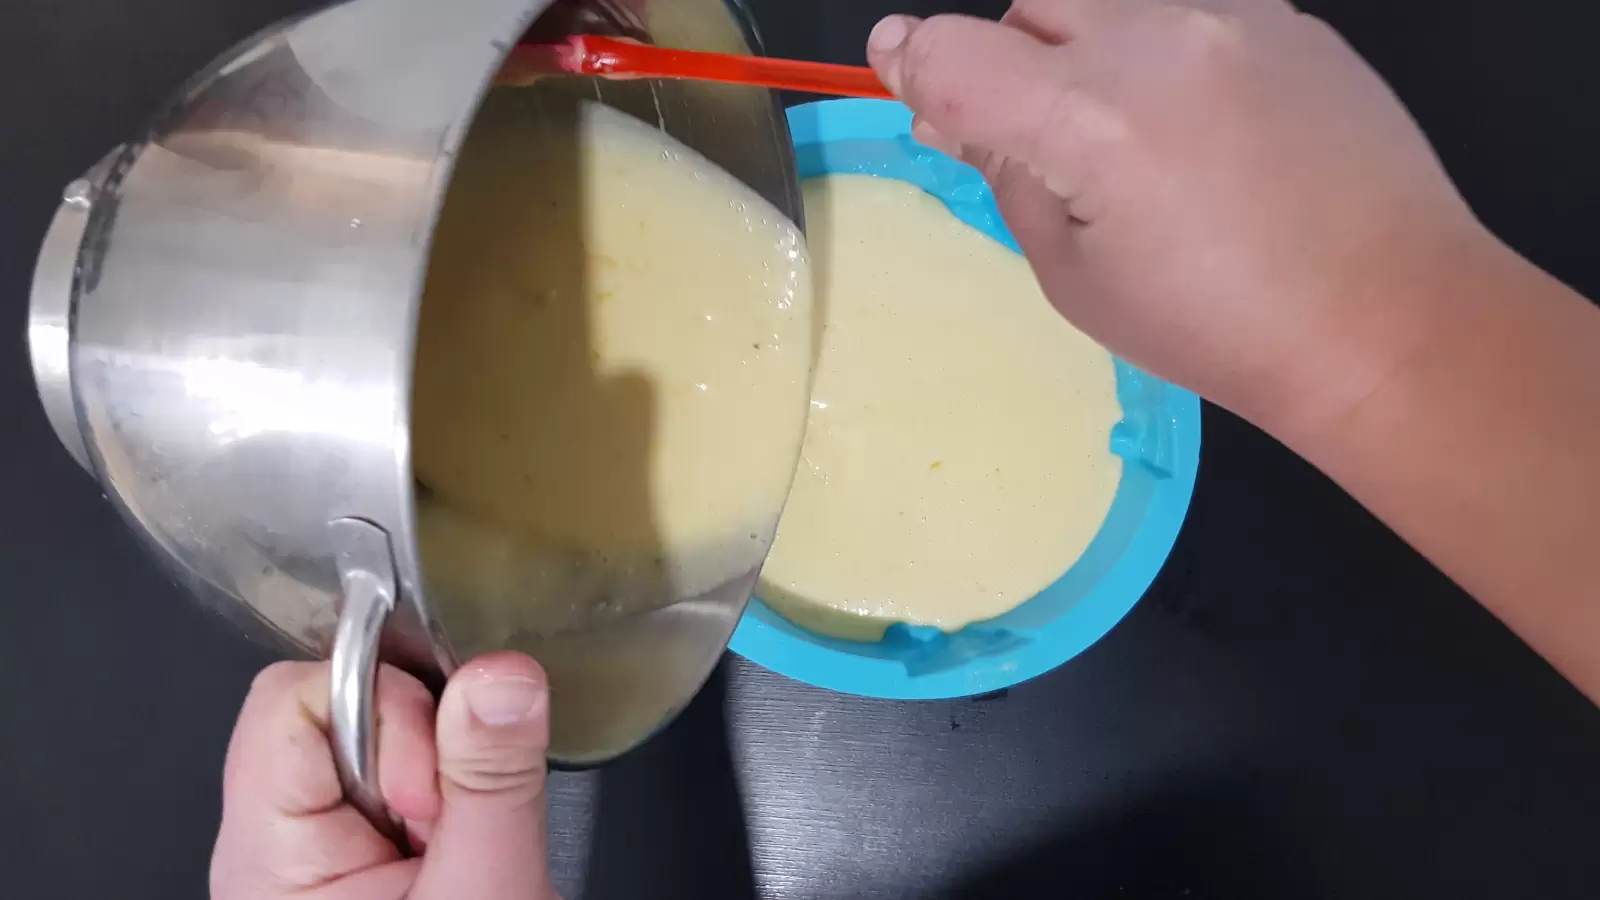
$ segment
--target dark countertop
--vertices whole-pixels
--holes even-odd
[[[824,694],[733,660],[684,717],[645,748],[603,771],[555,777],[552,786],[556,876],[569,897],[955,898],[973,896],[1594,898],[1600,889],[1600,714],[1486,614],[1318,474],[1251,427],[1208,407],[1203,460],[1191,514],[1169,564],[1142,604],[1113,633],[1065,668],[993,699],[910,704]],[[61,187],[137,124],[179,81],[222,49],[309,0],[25,0],[0,12],[0,298],[7,344],[0,354],[0,715],[0,895],[10,898],[203,897],[223,749],[238,704],[264,655],[197,610],[155,567],[51,436],[34,398],[21,337],[33,254]],[[1594,215],[1600,211],[1600,56],[1590,46],[1600,15],[1592,0],[1507,4],[1483,0],[1331,0],[1304,4],[1332,21],[1380,68],[1415,112],[1481,217],[1519,249],[1590,296],[1600,296]],[[755,14],[772,53],[853,62],[877,13],[959,6],[994,14],[1002,4],[757,0]]]

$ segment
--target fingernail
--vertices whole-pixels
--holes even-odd
[[[497,678],[484,678],[467,684],[466,698],[469,709],[477,720],[486,725],[500,727],[512,725],[529,720],[544,702],[545,692],[541,683],[530,678],[513,676]]]
[[[913,19],[903,15],[890,15],[879,21],[871,31],[868,40],[868,50],[877,53],[892,53],[902,45],[909,34]]]

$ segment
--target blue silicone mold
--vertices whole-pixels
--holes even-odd
[[[1012,686],[1063,664],[1109,631],[1138,601],[1164,563],[1184,519],[1194,485],[1200,447],[1200,411],[1197,396],[1117,360],[1115,372],[1124,419],[1112,430],[1112,451],[1124,458],[1123,475],[1107,518],[1081,559],[1055,583],[1011,612],[950,634],[931,628],[894,625],[874,644],[825,637],[799,628],[754,598],[733,635],[731,649],[759,665],[812,685],[857,695],[902,699],[935,699],[983,694]],[[899,103],[870,100],[832,100],[793,107],[788,114],[801,178],[837,173],[867,174],[911,182],[941,200],[957,217],[1017,251],[986,184],[975,170],[910,138],[911,112]]]

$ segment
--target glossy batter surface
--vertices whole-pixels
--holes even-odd
[[[1024,259],[953,217],[938,201],[905,182],[868,176],[828,176],[804,184],[808,230],[826,325],[801,464],[761,584],[761,597],[799,624],[841,637],[876,639],[889,622],[902,621],[953,630],[1015,608],[1063,574],[1083,552],[1103,522],[1119,483],[1122,461],[1110,451],[1110,431],[1120,418],[1112,356],[1052,310]]]

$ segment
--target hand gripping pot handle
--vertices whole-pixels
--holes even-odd
[[[375,695],[380,640],[385,623],[396,602],[396,582],[392,550],[387,532],[362,519],[346,518],[329,524],[343,592],[331,658],[331,694],[332,744],[339,779],[348,801],[386,838],[408,855],[411,849],[404,824],[389,807],[382,794],[378,777]]]

